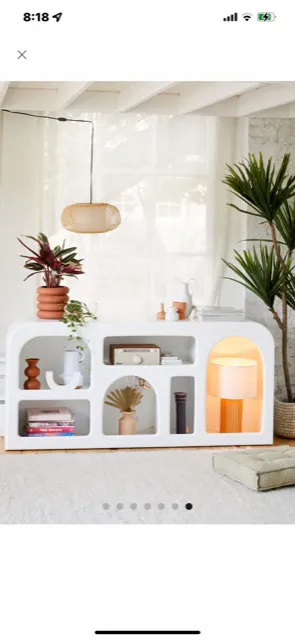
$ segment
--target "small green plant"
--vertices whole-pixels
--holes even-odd
[[[93,320],[97,320],[96,315],[91,312],[86,304],[82,302],[75,300],[70,300],[67,304],[65,308],[64,313],[60,321],[68,326],[69,332],[68,341],[76,340],[77,342],[76,348],[82,353],[85,349],[86,345],[84,340],[80,333],[80,329],[84,327],[89,321]]]
[[[143,395],[138,389],[127,386],[127,387],[110,392],[106,397],[105,404],[116,408],[125,413],[131,413],[137,405],[141,403]]]

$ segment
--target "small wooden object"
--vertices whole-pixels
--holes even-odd
[[[165,320],[166,316],[166,313],[164,307],[164,303],[161,303],[160,306],[160,310],[156,315],[156,319],[159,320]]]
[[[37,365],[39,359],[34,358],[25,359],[28,364],[24,372],[28,379],[24,382],[24,390],[39,390],[41,386],[40,382],[37,378],[40,374],[40,370]]]
[[[179,320],[185,320],[186,316],[186,306],[187,306],[186,302],[179,302],[175,301],[177,302],[173,302],[173,307],[175,307],[178,311],[179,316]]]

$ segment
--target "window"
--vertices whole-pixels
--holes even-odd
[[[73,116],[94,120],[96,129],[94,171],[94,201],[110,202],[119,208],[123,221],[115,231],[99,236],[86,236],[69,233],[61,227],[60,216],[64,207],[75,202],[87,202],[89,198],[89,155],[90,133],[88,124],[45,122],[44,191],[44,228],[57,243],[65,239],[78,248],[80,256],[85,257],[85,275],[70,283],[71,295],[97,307],[100,320],[142,320],[154,317],[162,300],[167,304],[173,300],[173,280],[177,278],[186,281],[194,277],[197,281],[195,299],[197,303],[206,303],[211,286],[212,271],[207,262],[212,259],[212,212],[208,208],[209,158],[207,134],[210,119],[202,116],[175,116],[126,114],[80,114]]]

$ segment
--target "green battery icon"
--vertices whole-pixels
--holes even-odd
[[[276,17],[276,15],[272,12],[267,12],[261,13],[263,12],[259,13],[258,12],[257,17],[258,21],[264,21],[262,22],[270,21],[274,21]]]

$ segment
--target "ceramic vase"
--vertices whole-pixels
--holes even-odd
[[[135,410],[130,412],[120,412],[124,415],[119,419],[119,434],[122,435],[135,435],[136,433],[136,414]]]
[[[79,373],[79,378],[78,383],[76,387],[77,389],[82,388],[83,384],[83,377],[79,366],[84,359],[84,353],[79,352],[76,348],[76,350],[65,350],[64,355],[64,364],[63,373],[59,376],[60,384],[65,385],[69,384],[72,379],[74,374]]]
[[[68,295],[69,291],[69,287],[58,287],[54,288],[44,287],[39,287],[37,290],[37,316],[41,319],[58,319],[62,318],[66,304],[69,299]]]
[[[186,306],[185,317],[189,317],[193,306],[192,299],[192,295],[190,291],[190,287],[191,283],[196,282],[192,277],[188,282],[184,282],[176,280],[173,288],[175,296],[175,300],[178,302],[185,302]]]
[[[184,434],[187,432],[186,425],[186,405],[187,393],[183,392],[176,392],[174,393],[176,404],[176,434]]]
[[[177,309],[179,317],[179,320],[185,320],[186,316],[186,302],[173,302],[173,307],[175,307]]]
[[[39,359],[33,358],[25,359],[28,364],[24,372],[28,379],[24,383],[24,390],[39,390],[41,386],[40,382],[37,378],[40,374],[40,370],[37,364],[39,361]]]
[[[164,303],[161,303],[160,306],[160,310],[156,315],[156,319],[159,320],[165,320],[166,316],[166,313],[164,307]]]
[[[176,308],[172,306],[172,307],[169,308],[166,314],[166,321],[177,321],[179,320],[179,316],[178,312]]]

